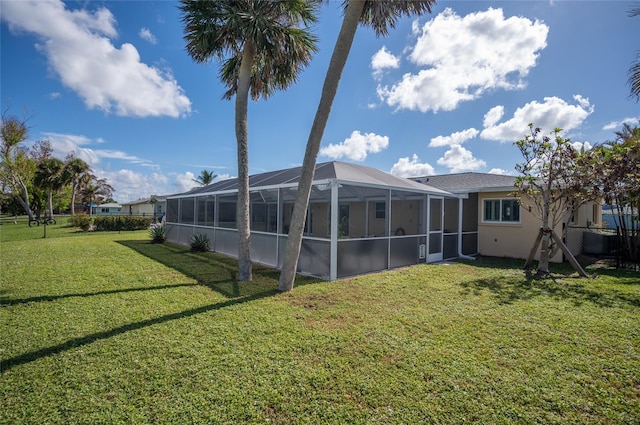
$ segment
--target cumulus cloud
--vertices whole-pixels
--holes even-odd
[[[500,168],[493,168],[487,173],[491,174],[504,175],[508,175],[512,174],[508,171]]]
[[[436,174],[434,169],[429,163],[421,163],[419,158],[415,153],[410,160],[409,157],[399,158],[397,162],[391,167],[390,174],[405,178],[412,177],[416,177]]]
[[[152,44],[157,44],[157,40],[156,38],[151,32],[148,28],[141,28],[140,32],[139,30],[139,35],[143,40],[147,41]]]
[[[351,135],[344,142],[336,144],[331,144],[321,149],[319,154],[333,159],[346,158],[355,161],[364,161],[369,153],[377,153],[387,148],[389,144],[389,138],[386,136],[382,136],[371,133],[362,134],[358,131],[353,131]]]
[[[124,43],[118,48],[111,42],[117,35],[115,18],[109,10],[103,7],[90,11],[83,9],[70,10],[61,0],[49,1],[26,0],[2,2],[2,19],[7,22],[11,31],[31,33],[43,41],[36,46],[46,57],[51,71],[56,74],[64,85],[77,93],[84,101],[88,108],[101,110],[123,116],[145,117],[150,116],[163,116],[180,117],[191,112],[191,103],[171,73],[142,63],[137,49],[131,43]]]
[[[476,99],[488,91],[498,89],[512,90],[523,88],[528,71],[535,66],[540,51],[546,47],[549,28],[544,23],[521,17],[505,18],[502,9],[491,9],[460,17],[449,7],[421,27],[414,25],[417,41],[408,58],[418,66],[424,68],[415,73],[406,73],[400,81],[390,86],[379,86],[377,91],[380,98],[389,105],[401,109],[419,110],[423,112],[455,109],[461,102]]]
[[[395,69],[399,68],[399,58],[390,53],[384,45],[379,51],[374,54],[371,60],[371,67],[373,70],[373,74],[376,79],[381,77],[385,69],[391,68]]]
[[[450,172],[454,173],[477,170],[486,166],[486,162],[482,160],[477,159],[473,156],[472,152],[459,145],[453,145],[445,152],[444,156],[437,160],[438,164],[449,168]]]
[[[483,123],[483,127],[486,128],[494,126],[504,115],[504,107],[501,105],[499,105],[494,107],[487,112],[484,117]]]
[[[566,131],[578,128],[594,110],[594,106],[590,104],[589,100],[579,95],[574,95],[575,104],[570,104],[558,97],[545,97],[543,102],[532,101],[517,109],[512,117],[506,121],[499,123],[485,118],[485,122],[491,124],[482,131],[480,135],[483,139],[505,142],[513,142],[523,138],[528,132],[528,124],[531,123],[542,130],[542,134],[547,135],[556,128],[561,128]]]
[[[470,128],[459,132],[455,132],[448,136],[439,136],[432,138],[428,146],[431,147],[440,147],[445,146],[460,145],[466,141],[475,137],[479,134],[479,131],[474,128]]]

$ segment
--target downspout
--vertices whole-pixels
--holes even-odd
[[[463,207],[464,195],[459,195],[459,206],[458,211],[459,215],[458,220],[458,257],[462,259],[469,260],[475,260],[475,258],[462,253],[462,242],[463,232],[462,228],[463,224]]]

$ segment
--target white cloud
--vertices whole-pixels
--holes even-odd
[[[320,149],[320,155],[326,156],[333,159],[346,158],[356,161],[364,161],[369,153],[377,153],[387,148],[389,144],[389,138],[386,136],[382,136],[371,133],[362,134],[358,131],[353,131],[351,135],[344,142],[337,144],[331,144],[328,146]]]
[[[557,97],[545,97],[543,102],[532,101],[517,109],[512,118],[501,123],[496,123],[484,129],[480,135],[483,139],[505,142],[515,142],[528,134],[528,124],[531,123],[542,130],[541,134],[548,135],[556,128],[562,128],[565,132],[579,127],[594,110],[594,106],[586,99],[581,96],[573,96],[577,103],[572,105]]]
[[[139,35],[142,39],[147,41],[152,44],[157,44],[157,40],[155,36],[151,32],[148,28],[141,28],[140,32],[139,30]]]
[[[391,86],[378,86],[378,94],[388,105],[403,109],[419,110],[423,112],[455,109],[460,102],[476,99],[488,91],[496,89],[510,90],[523,88],[525,84],[524,78],[535,65],[540,50],[546,47],[549,28],[543,23],[520,17],[505,18],[502,9],[492,9],[460,17],[452,9],[448,8],[420,28],[414,23],[414,33],[419,37],[408,59],[423,68],[416,74],[406,73],[401,80]]]
[[[494,126],[504,115],[504,107],[501,105],[499,105],[494,107],[487,112],[484,117],[483,123],[483,127],[486,128]]]
[[[416,177],[430,175],[435,175],[435,170],[429,163],[421,163],[417,155],[415,153],[410,160],[408,157],[401,158],[391,167],[390,174],[405,178],[412,177]]]
[[[77,135],[54,133],[49,132],[42,134],[51,142],[54,156],[58,157],[62,159],[71,154],[83,160],[92,167],[99,165],[103,159],[116,159],[126,161],[132,164],[142,165],[156,167],[149,161],[117,150],[95,149],[87,146],[98,144],[104,144],[103,138],[92,139],[81,135]]]
[[[592,149],[593,147],[590,142],[586,141],[584,142],[572,142],[571,144],[574,149],[579,152],[583,150],[588,151]]]
[[[122,116],[164,116],[179,117],[191,112],[191,103],[170,72],[141,63],[137,48],[126,42],[116,49],[111,40],[117,36],[116,21],[110,11],[103,7],[91,12],[84,9],[70,10],[59,0],[49,1],[25,0],[2,2],[2,19],[8,22],[10,29],[15,32],[22,31],[33,34],[43,41],[36,46],[47,58],[51,70],[60,77],[63,84],[79,94],[89,109],[95,108]]]
[[[371,67],[373,70],[373,76],[377,79],[381,77],[385,69],[391,68],[395,69],[399,68],[399,58],[390,53],[384,45],[379,51],[374,54],[371,60]]]
[[[504,175],[510,175],[512,174],[508,171],[500,168],[493,168],[487,173],[491,174]]]
[[[487,165],[484,160],[476,159],[470,151],[459,145],[453,145],[449,150],[445,152],[444,156],[437,161],[438,164],[449,168],[452,173],[477,170]]]
[[[626,118],[620,121],[614,121],[607,124],[603,127],[603,130],[616,130],[621,128],[623,124],[627,124],[632,126],[636,125],[640,125],[640,116],[636,117]]]
[[[475,137],[479,134],[479,131],[473,128],[470,128],[459,132],[455,132],[448,136],[439,136],[432,138],[428,146],[431,147],[440,147],[445,146],[460,145],[466,141]]]

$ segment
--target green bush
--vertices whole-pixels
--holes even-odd
[[[151,218],[146,217],[126,216],[98,216],[94,218],[95,231],[131,231],[148,229],[151,224]]]
[[[74,227],[79,227],[84,231],[88,231],[91,226],[93,221],[91,216],[84,214],[80,214],[72,216],[68,219],[69,224]]]
[[[155,225],[151,227],[150,226],[149,233],[152,243],[164,243],[166,240],[166,228],[163,226],[159,225]]]
[[[205,252],[209,251],[210,247],[210,242],[208,236],[204,234],[194,234],[191,238],[190,246],[192,251]]]

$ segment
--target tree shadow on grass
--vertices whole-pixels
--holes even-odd
[[[277,287],[279,271],[256,265],[253,266],[254,281],[248,282],[237,282],[237,260],[214,253],[193,253],[186,247],[173,244],[153,244],[147,241],[118,241],[124,245],[151,259],[176,270],[196,280],[198,284],[206,286],[226,297],[229,300],[120,326],[81,337],[71,339],[60,344],[33,351],[4,360],[0,364],[0,372],[4,373],[14,367],[85,345],[131,331],[175,320],[181,319],[272,296],[278,294]],[[17,304],[35,301],[52,301],[56,299],[77,296],[89,296],[109,293],[161,289],[182,286],[192,286],[197,284],[191,283],[142,288],[136,288],[81,294],[35,297],[31,299],[9,301],[5,304]],[[320,279],[301,276],[296,276],[296,286],[324,282]]]
[[[236,259],[212,252],[191,252],[188,247],[171,243],[156,244],[143,240],[124,240],[118,242],[153,260],[196,280],[200,284],[213,290],[228,298],[233,298],[249,296],[255,293],[276,289],[280,272],[274,269],[255,264],[252,266],[253,280],[249,282],[237,282],[238,264]],[[301,276],[296,276],[296,286],[322,282],[321,279]]]
[[[200,314],[244,303],[274,295],[278,292],[275,290],[271,290],[256,293],[247,296],[183,311],[124,325],[107,330],[76,338],[71,339],[63,343],[30,352],[4,360],[0,364],[0,372],[4,373],[14,367],[34,361],[47,356],[55,355],[68,350],[93,343],[97,341],[107,339],[120,334],[175,320],[187,318]]]
[[[0,291],[0,306],[10,306],[24,304],[34,302],[45,302],[54,301],[67,298],[80,297],[87,297],[132,292],[161,290],[179,287],[196,286],[196,283],[181,283],[165,285],[141,287],[110,290],[81,293],[74,293],[54,295],[46,295],[17,299],[5,299]]]
[[[640,307],[640,297],[632,294],[622,293],[612,289],[592,289],[587,287],[589,280],[577,280],[568,283],[552,275],[545,278],[537,278],[531,270],[526,270],[522,277],[511,275],[493,277],[464,282],[459,285],[463,288],[462,294],[466,295],[470,294],[479,295],[484,291],[489,291],[495,296],[500,304],[511,304],[518,301],[525,301],[540,297],[548,297],[558,300],[568,300],[577,306],[587,302],[591,303],[600,307],[621,307],[625,306]]]

